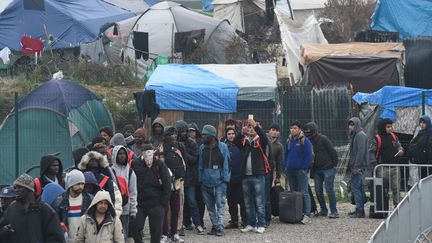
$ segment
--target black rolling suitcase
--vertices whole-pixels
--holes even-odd
[[[284,190],[282,186],[278,184],[278,185],[273,186],[270,191],[270,196],[271,212],[273,216],[279,216],[279,196],[281,192],[284,192]]]
[[[281,222],[288,223],[299,223],[303,218],[303,193],[299,192],[292,191],[288,192],[281,192],[279,195],[279,219]]]

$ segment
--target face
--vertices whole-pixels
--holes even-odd
[[[18,185],[14,185],[14,189],[16,194],[16,199],[20,201],[21,201],[25,200],[28,196],[28,195],[32,193],[32,191],[24,187]]]
[[[48,169],[47,173],[53,175],[57,175],[59,172],[60,168],[60,164],[58,160],[54,160],[51,164],[49,168]]]
[[[91,159],[88,164],[87,166],[87,170],[94,172],[97,172],[99,168],[99,162],[95,159]]]
[[[124,137],[126,138],[132,135],[133,133],[133,131],[131,130],[126,130],[124,133]]]
[[[120,149],[117,154],[117,163],[122,165],[126,165],[127,163],[127,155],[125,150],[124,149]]]
[[[84,183],[80,183],[73,185],[71,188],[71,189],[74,193],[79,195],[80,194],[81,194],[84,189]]]
[[[253,126],[249,125],[248,128],[248,135],[251,137],[255,137],[257,134]]]
[[[99,202],[98,202],[96,206],[96,209],[97,213],[101,214],[105,214],[107,211],[109,206],[109,202],[107,200],[103,200]]]
[[[351,133],[355,132],[355,125],[353,123],[349,123],[348,128],[349,132]]]
[[[392,124],[387,124],[385,128],[386,129],[386,133],[389,134],[393,133],[392,132],[393,126]]]
[[[187,131],[183,131],[179,133],[179,136],[184,138],[187,137],[188,133]]]
[[[426,127],[427,127],[425,122],[422,120],[419,122],[419,125],[422,130],[426,129]]]
[[[188,136],[194,139],[196,138],[197,134],[195,130],[189,130],[188,134],[190,135]]]
[[[273,129],[270,129],[269,133],[272,138],[278,138],[280,133],[278,130],[271,128]]]
[[[102,131],[100,132],[100,136],[104,139],[106,144],[109,144],[111,138],[110,137],[106,132]]]
[[[295,126],[291,126],[290,129],[290,134],[293,136],[298,136],[300,134],[301,130],[298,126],[294,125]]]
[[[155,124],[154,126],[154,130],[156,134],[162,134],[163,132],[163,127],[159,124]]]
[[[173,134],[170,136],[173,142],[175,142],[176,141],[178,136],[176,132],[175,134]]]
[[[206,144],[210,144],[211,142],[211,136],[207,135],[203,135],[202,140],[203,143]]]
[[[227,136],[227,140],[231,142],[233,142],[235,138],[236,135],[234,131],[233,130],[229,130],[226,135]]]

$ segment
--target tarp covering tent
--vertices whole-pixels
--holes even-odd
[[[72,150],[82,147],[88,144],[94,137],[99,136],[99,128],[103,126],[109,126],[115,128],[110,114],[100,99],[93,93],[79,85],[70,81],[64,80],[52,80],[43,84],[31,92],[20,101],[18,105],[19,139],[19,171],[21,173],[30,167],[38,163],[42,155],[60,152],[59,156],[65,166],[73,166]],[[0,156],[0,183],[3,184],[11,183],[15,178],[15,111],[12,111],[6,118],[0,128],[0,145],[2,149]]]
[[[192,111],[226,113],[235,112],[237,107],[237,97],[238,87],[234,81],[220,77],[208,71],[193,65],[168,64],[158,66],[145,86],[146,90],[156,90],[156,101],[162,110],[169,110]]]
[[[432,36],[432,1],[428,0],[404,1],[406,0],[378,0],[376,6],[375,11],[372,16],[371,28],[374,30],[396,32],[400,32],[400,39],[402,40],[409,37],[414,38],[420,36]]]
[[[347,86],[351,84],[355,91],[364,92],[372,92],[377,90],[386,85],[400,85],[402,81],[402,70],[402,56],[404,49],[402,43],[348,43],[344,44],[302,44],[301,51],[303,64],[308,65],[302,80],[302,84],[319,87],[336,86]]]
[[[243,32],[244,32],[244,20],[242,4],[242,0],[213,0],[213,4],[214,8],[213,13],[213,17],[219,19],[227,19],[234,27]]]
[[[149,7],[149,5],[143,0],[102,0],[104,1],[121,8],[127,10],[136,14],[140,14],[146,11]]]
[[[151,63],[151,59],[158,55],[162,55],[172,57],[176,55],[181,58],[181,52],[176,53],[174,48],[176,33],[200,30],[205,29],[204,41],[206,48],[206,63],[228,63],[226,49],[233,38],[239,38],[233,26],[231,26],[227,20],[218,20],[201,14],[188,9],[177,3],[171,2],[162,2],[152,6],[144,13],[139,18],[133,28],[133,31],[148,33],[148,51],[155,55],[151,55],[149,60],[136,59],[134,49],[127,48],[126,55],[132,64],[137,60],[138,73],[141,77],[145,73],[147,66]],[[242,63],[248,63],[247,52],[247,45],[244,41],[244,46],[235,48],[232,48],[231,52],[236,52],[230,55],[238,60],[230,60]],[[133,35],[129,35],[128,48],[133,46]]]
[[[366,105],[379,106],[379,109],[375,109],[370,112],[379,112],[379,117],[392,119],[394,122],[394,131],[400,133],[409,134],[413,134],[418,124],[419,118],[421,117],[423,101],[425,106],[425,110],[427,114],[432,114],[432,90],[395,86],[386,86],[375,92],[371,93],[364,93],[358,92],[353,96],[353,100],[360,105]],[[424,95],[424,101],[422,100]]]
[[[128,11],[100,0],[35,0],[31,1],[17,0],[13,0],[0,14],[0,32],[3,36],[0,39],[0,49],[8,46],[11,50],[20,51],[21,49],[20,39],[25,35],[30,36],[34,38],[46,40],[45,25],[51,40],[50,44],[52,48],[68,48],[78,46],[84,43],[92,42],[97,38],[100,31],[100,27],[106,23],[119,21],[134,16],[134,13]],[[46,46],[49,44],[45,41]]]

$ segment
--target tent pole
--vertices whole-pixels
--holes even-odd
[[[15,92],[15,178],[18,178],[19,174],[19,142],[18,119],[18,92]]]

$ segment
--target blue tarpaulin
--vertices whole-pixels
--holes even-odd
[[[417,107],[422,106],[422,97],[424,93],[425,99],[425,105],[432,106],[432,90],[405,87],[395,86],[386,86],[373,93],[363,93],[359,92],[354,95],[353,98],[354,101],[359,104],[368,103],[376,105],[379,105],[382,109],[380,117],[383,118],[389,118],[393,120],[397,119],[396,109],[400,107]]]
[[[156,90],[156,101],[162,110],[175,110],[188,111],[211,112],[227,113],[236,112],[237,106],[237,99],[238,87],[236,83],[232,80],[222,78],[208,71],[193,65],[166,64],[168,65],[159,65],[154,72],[145,86],[146,90]]]
[[[113,23],[135,16],[133,13],[100,0],[55,0],[33,1],[42,3],[29,4],[24,0],[13,0],[0,15],[0,49],[7,47],[13,50],[17,51],[21,50],[20,39],[25,35],[39,39],[46,40],[44,25],[45,25],[52,42],[52,48],[70,48],[86,43],[94,41],[97,37],[100,31],[100,27],[107,23]],[[47,43],[45,40],[45,47]]]
[[[414,38],[418,36],[432,36],[432,0],[378,0],[376,6],[374,14],[372,16],[371,28],[374,30],[394,32],[400,32],[400,39],[402,40],[408,37]]]

